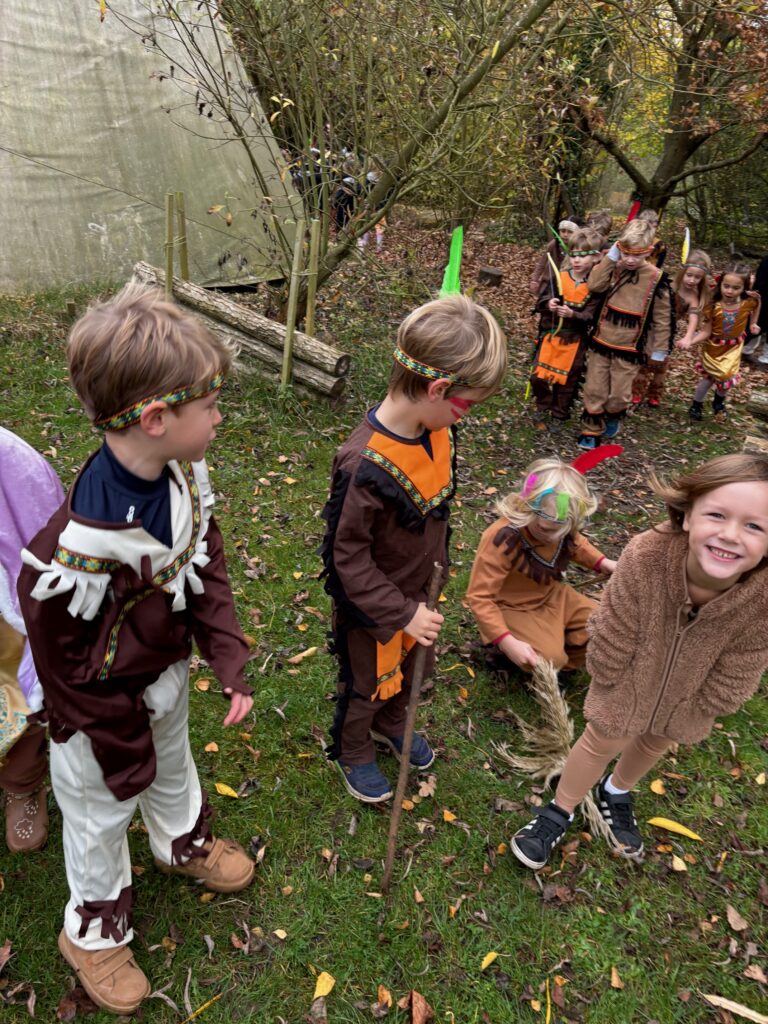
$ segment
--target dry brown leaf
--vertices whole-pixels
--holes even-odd
[[[768,979],[762,968],[757,964],[753,963],[748,966],[743,973],[743,977],[756,981],[761,984],[768,984]]]
[[[435,774],[429,774],[425,779],[421,779],[419,783],[419,796],[423,798],[431,797],[435,794],[437,778]]]
[[[748,921],[731,905],[727,905],[726,912],[727,919],[730,926],[734,931],[742,931],[749,927]]]
[[[211,902],[215,898],[216,894],[215,892],[205,892],[200,895],[199,900],[203,904]]]
[[[292,885],[287,885],[282,887],[281,891],[284,896],[290,896],[294,891]]]
[[[204,752],[218,752],[219,750],[217,743],[213,742],[209,742],[204,748]]]
[[[415,990],[412,990],[410,994],[411,1024],[427,1024],[434,1020],[434,1013],[431,1007],[423,996]]]
[[[201,692],[206,692],[210,689],[211,679],[199,679],[194,682],[195,689]]]
[[[612,988],[620,990],[625,988],[625,984],[620,977],[620,976],[616,967],[612,965],[611,970],[611,978],[610,983]]]
[[[414,888],[414,899],[417,904],[422,904],[425,902],[424,898],[422,894],[418,888]]]
[[[724,998],[716,995],[702,993],[702,998],[715,1007],[721,1008],[739,1016],[756,1024],[768,1024],[768,1016],[755,1011],[744,1005]]]
[[[392,996],[390,992],[383,984],[378,985],[377,998],[378,1003],[390,1007],[392,1006],[393,1002]]]

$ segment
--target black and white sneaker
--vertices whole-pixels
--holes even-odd
[[[643,857],[644,845],[637,824],[634,812],[634,800],[631,793],[615,795],[605,790],[606,775],[595,788],[595,797],[600,813],[607,823],[614,838],[621,848],[619,852],[628,859],[639,860]]]
[[[555,846],[560,843],[571,823],[571,816],[552,802],[540,810],[536,817],[513,836],[510,842],[511,850],[518,859],[529,868],[537,870],[545,866]]]

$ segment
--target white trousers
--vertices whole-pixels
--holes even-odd
[[[157,764],[155,781],[138,796],[120,802],[105,785],[103,774],[93,754],[91,742],[83,732],[76,732],[65,744],[50,744],[50,767],[53,790],[63,818],[63,846],[70,897],[65,909],[65,929],[70,940],[82,949],[97,950],[129,943],[133,936],[132,928],[125,931],[122,941],[102,936],[102,919],[91,920],[84,937],[78,936],[83,920],[76,908],[87,902],[113,901],[132,883],[127,831],[138,805],[147,828],[151,850],[156,858],[170,865],[172,841],[192,830],[201,810],[202,794],[188,739],[188,662],[184,660],[170,667],[145,691],[144,702],[154,713],[149,716]]]

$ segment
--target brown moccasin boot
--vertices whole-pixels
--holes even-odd
[[[255,872],[255,864],[238,843],[220,838],[207,840],[203,848],[208,852],[205,857],[194,857],[181,865],[169,865],[155,860],[156,865],[163,873],[181,875],[202,881],[207,889],[217,892],[227,893],[241,890],[248,886],[252,880]]]
[[[78,980],[92,1000],[101,1007],[116,1014],[132,1014],[151,991],[151,987],[146,977],[135,961],[130,946],[124,945],[93,951],[87,951],[75,945],[62,928],[58,941],[59,950],[64,958],[76,972]]]
[[[6,842],[9,850],[14,853],[36,851],[46,843],[48,836],[48,816],[46,800],[47,788],[43,786],[30,793],[18,794],[5,791],[4,796],[6,823]]]

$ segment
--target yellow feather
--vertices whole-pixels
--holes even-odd
[[[648,824],[655,826],[680,835],[700,842],[705,841],[698,834],[673,820],[661,817],[655,817],[648,820]]]

